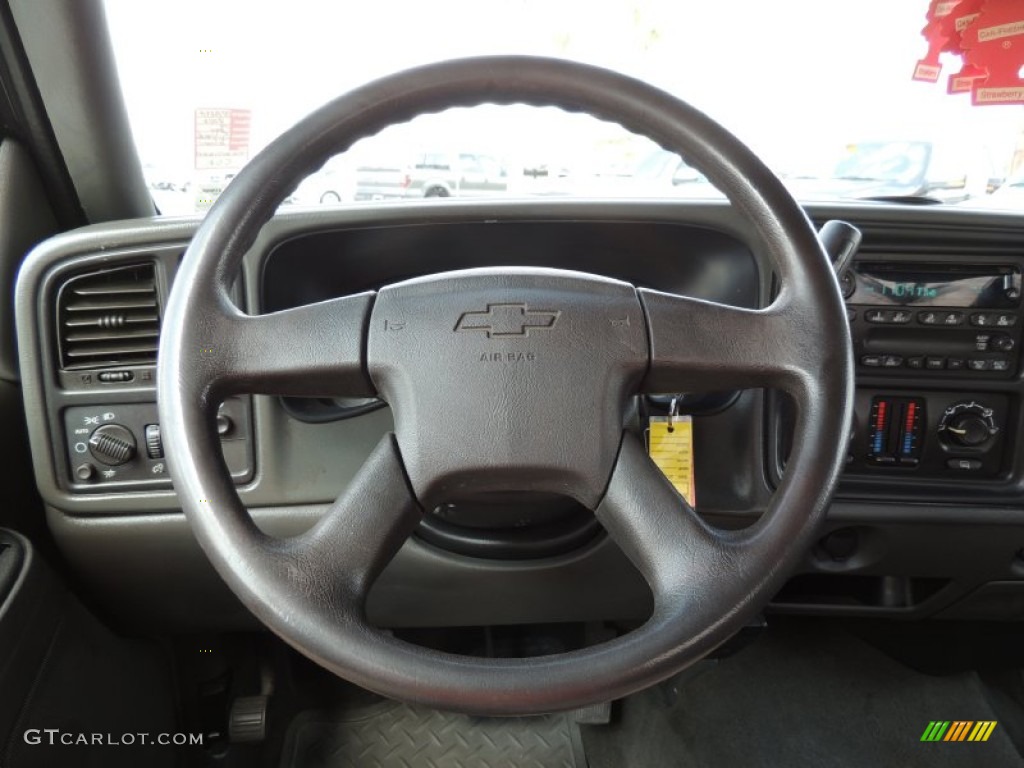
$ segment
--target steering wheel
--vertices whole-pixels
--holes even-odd
[[[389,76],[339,97],[301,121],[252,159],[209,210],[182,263],[164,313],[158,377],[159,413],[174,486],[201,546],[226,583],[265,625],[302,653],[343,678],[389,697],[480,714],[522,714],[564,710],[624,696],[677,673],[714,649],[763,607],[810,546],[845,458],[853,391],[850,334],[836,278],[808,219],[776,177],[738,140],[702,113],[653,86],[607,70],[561,60],[526,57],[485,57],[444,62]],[[425,112],[484,103],[554,106],[612,120],[685,156],[715,183],[752,227],[752,247],[770,259],[780,287],[770,307],[750,310],[649,290],[597,275],[551,269],[485,268],[429,275],[368,292],[263,315],[245,315],[229,299],[229,288],[248,246],[296,182],[357,140]],[[490,659],[446,654],[406,643],[368,624],[363,606],[371,585],[429,508],[454,495],[512,489],[569,495],[590,509],[646,579],[654,595],[654,612],[644,625],[610,642],[567,653],[524,659]],[[242,506],[221,456],[214,420],[221,399],[236,393],[381,397],[392,407],[396,429],[383,438],[346,490],[308,533],[282,540],[262,533]],[[718,530],[702,521],[649,459],[640,441],[622,428],[627,402],[637,392],[689,392],[769,386],[789,393],[796,406],[795,434],[787,471],[759,521],[744,530]]]

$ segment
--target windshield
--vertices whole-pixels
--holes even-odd
[[[911,73],[928,46],[921,36],[927,1],[864,0],[854,5],[781,0],[772,3],[639,0],[521,0],[343,3],[309,0],[287,2],[106,0],[106,9],[131,124],[150,189],[162,213],[183,214],[206,210],[244,164],[274,137],[327,100],[383,74],[445,58],[502,53],[549,55],[605,66],[645,80],[684,99],[716,119],[757,152],[800,200],[905,200],[1024,211],[1019,175],[1024,166],[1024,106],[972,106],[969,95],[947,95],[944,77],[959,70],[960,61],[943,53],[943,79],[937,84],[911,81]],[[285,204],[306,206],[448,197],[547,196],[722,198],[699,170],[647,140],[590,117],[548,109],[484,106],[422,117],[363,141],[299,184]]]
[[[888,142],[851,145],[847,156],[839,162],[833,174],[835,178],[843,180],[881,181],[902,184],[919,184],[924,181],[930,154],[930,145],[922,142]]]

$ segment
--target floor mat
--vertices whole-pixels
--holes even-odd
[[[570,714],[525,718],[478,718],[393,702],[384,702],[367,708],[337,713],[303,712],[290,725],[280,768],[585,768],[578,727]]]
[[[940,677],[922,674],[903,666],[846,632],[820,624],[773,626],[751,646],[732,657],[716,662],[704,662],[705,669],[671,687],[656,688],[622,701],[616,719],[611,726],[585,727],[582,733],[590,768],[678,766],[682,768],[870,767],[879,766],[937,768],[968,766],[983,768],[1024,766],[1024,760],[998,724],[987,742],[921,742],[921,738],[930,721],[999,720],[977,675],[968,673]]]

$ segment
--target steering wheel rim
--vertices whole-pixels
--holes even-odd
[[[806,215],[772,173],[722,126],[676,98],[640,81],[604,69],[561,60],[508,56],[449,61],[389,76],[341,96],[307,117],[264,149],[234,179],[208,213],[182,262],[164,314],[158,373],[158,398],[166,455],[178,497],[202,548],[228,585],[264,624],[305,655],[342,677],[393,698],[482,714],[524,714],[568,709],[627,695],[672,675],[712,651],[767,602],[812,542],[843,464],[853,395],[852,352],[838,284]],[[488,102],[555,106],[612,120],[685,156],[718,186],[750,224],[757,244],[779,274],[780,290],[769,308],[751,311],[637,288],[619,281],[556,270],[471,270],[399,283],[380,290],[266,315],[246,316],[229,299],[230,284],[259,229],[302,177],[359,139],[420,114]],[[655,613],[642,627],[614,640],[575,652],[528,659],[485,659],[441,653],[404,643],[367,624],[363,602],[374,580],[415,527],[426,505],[468,482],[477,491],[512,482],[570,494],[587,504],[645,577],[655,593]],[[220,455],[213,417],[220,399],[234,393],[383,396],[395,409],[396,432],[386,435],[341,497],[309,533],[284,541],[262,534],[243,507]],[[741,531],[719,531],[705,524],[656,469],[635,437],[621,431],[624,402],[634,392],[690,391],[774,386],[791,394],[798,410],[790,466],[759,522]],[[468,400],[482,419],[498,413],[502,428],[466,446],[454,437],[443,445],[455,458],[436,460],[422,442],[448,429],[425,382],[493,336],[514,349],[484,354],[523,355],[527,337],[536,353],[528,373],[496,373],[466,365]],[[536,394],[553,375],[579,375],[599,424],[593,446],[573,451],[537,434]],[[553,407],[540,410],[555,434],[564,417]],[[511,439],[518,417],[531,427]]]

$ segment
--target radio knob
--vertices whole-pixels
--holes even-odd
[[[1015,341],[1011,336],[1005,335],[1000,335],[993,338],[991,342],[992,346],[998,351],[1003,352],[1011,351],[1015,345]]]

